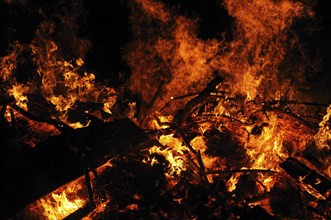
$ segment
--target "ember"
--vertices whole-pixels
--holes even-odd
[[[83,0],[37,2],[7,0],[0,4],[9,23],[1,26],[7,40],[1,40],[0,85],[1,164],[5,171],[1,184],[0,219],[239,219],[331,219],[331,108],[330,77],[321,69],[327,65],[317,54],[325,48],[315,46],[312,39],[325,31],[318,29],[325,24],[320,21],[323,4],[289,0],[235,0],[211,1],[131,0],[118,2],[108,1],[92,4]],[[31,24],[23,28],[18,13],[31,20]],[[113,29],[102,25],[107,22],[114,25]],[[328,51],[323,60],[331,56]]]

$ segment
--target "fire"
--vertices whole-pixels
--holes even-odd
[[[303,3],[286,0],[280,1],[254,1],[225,0],[224,4],[229,14],[234,19],[233,36],[231,41],[220,39],[203,40],[197,36],[197,23],[183,16],[178,16],[169,8],[155,0],[135,1],[131,4],[133,29],[136,35],[136,41],[130,43],[126,58],[132,70],[132,75],[130,81],[130,90],[141,95],[146,104],[150,102],[158,90],[162,90],[151,108],[156,112],[160,109],[164,110],[161,117],[165,118],[173,115],[175,110],[181,109],[188,99],[176,100],[173,105],[166,103],[174,97],[201,91],[214,75],[215,71],[231,81],[227,87],[221,86],[217,89],[227,92],[225,99],[218,99],[218,105],[211,111],[205,111],[219,116],[233,118],[245,104],[250,107],[241,109],[244,113],[236,118],[244,122],[253,116],[264,122],[267,126],[261,126],[261,134],[255,135],[253,130],[258,124],[242,126],[239,130],[228,122],[219,118],[220,123],[216,129],[221,130],[220,126],[228,126],[238,137],[245,147],[250,162],[240,169],[257,169],[279,171],[278,164],[296,152],[303,150],[307,140],[311,138],[304,128],[295,128],[302,131],[302,139],[296,134],[292,134],[296,141],[290,151],[282,144],[291,138],[293,127],[273,112],[266,117],[262,115],[253,115],[260,110],[258,106],[250,103],[260,103],[269,97],[281,97],[283,91],[296,86],[293,77],[299,80],[302,73],[298,71],[295,75],[281,73],[279,67],[284,61],[288,49],[298,46],[297,38],[291,31],[291,25],[299,18],[313,16],[312,10]],[[150,152],[163,155],[173,165],[173,171],[167,174],[178,174],[175,170],[179,167],[183,169],[185,158],[189,155],[177,150],[183,148],[180,141],[174,140],[172,135],[162,136],[159,141],[168,148],[153,147]],[[217,157],[212,157],[205,153],[207,148],[202,136],[197,136],[190,143],[194,149],[200,151],[202,161],[207,169],[211,170],[224,165]],[[275,182],[275,177],[259,174],[259,181],[269,192]],[[242,96],[246,97],[242,106],[232,106],[227,100],[228,96],[233,97]],[[235,185],[241,174],[235,174],[229,179],[227,188],[231,191],[235,189]],[[199,126],[203,134],[209,128],[213,128],[213,124],[207,122]],[[156,21],[159,29],[156,33],[154,25],[148,25],[148,21]],[[286,95],[293,97],[297,94],[295,89]],[[154,125],[154,129],[164,129],[167,127]],[[241,129],[245,130],[250,133],[249,138]],[[164,119],[166,123],[173,119]]]
[[[229,93],[234,95],[239,93],[247,96],[247,100],[254,100],[256,96],[265,97],[278,95],[283,91],[294,86],[296,82],[292,81],[292,74],[288,74],[287,79],[284,73],[280,78],[279,66],[284,60],[287,49],[297,45],[296,37],[290,38],[290,27],[297,18],[313,15],[312,11],[303,3],[286,0],[280,1],[261,1],[257,0],[251,1],[225,0],[224,4],[229,14],[234,20],[234,39],[230,42],[220,39],[203,40],[197,37],[197,23],[182,16],[177,16],[169,9],[155,0],[146,0],[131,4],[132,10],[131,20],[136,41],[130,43],[126,57],[132,70],[132,75],[130,81],[130,91],[141,94],[145,102],[149,103],[156,92],[161,86],[162,92],[157,98],[154,105],[155,110],[161,109],[172,97],[200,91],[212,78],[215,71],[222,73],[231,81]],[[159,29],[155,32],[155,27],[148,22],[156,20]],[[185,101],[178,101],[175,108],[181,108]],[[174,111],[174,106],[167,109],[170,114]],[[300,79],[300,71],[294,77]],[[159,19],[164,17],[168,19]]]
[[[300,47],[297,35],[290,29],[299,18],[315,16],[310,7],[304,2],[288,0],[224,0],[223,4],[232,20],[232,34],[223,33],[223,38],[216,38],[203,39],[199,34],[198,21],[176,13],[176,9],[156,0],[132,0],[128,2],[131,12],[130,17],[133,39],[126,47],[124,58],[131,70],[130,78],[126,84],[129,93],[141,97],[141,105],[129,103],[130,110],[137,110],[137,118],[133,112],[129,117],[156,138],[159,143],[149,149],[143,162],[155,166],[161,166],[168,180],[168,188],[174,187],[181,176],[190,176],[189,180],[190,184],[204,183],[204,188],[215,188],[215,192],[224,185],[227,194],[235,197],[244,173],[252,179],[260,195],[271,192],[279,177],[266,172],[280,173],[281,169],[279,165],[287,159],[302,152],[313,139],[316,146],[316,151],[321,154],[330,151],[331,133],[330,129],[331,105],[327,108],[327,112],[320,123],[318,132],[312,136],[312,129],[300,122],[299,116],[285,103],[287,98],[300,97],[299,85],[303,80],[303,70],[299,68],[293,74],[286,61],[289,50]],[[84,40],[71,33],[74,54],[66,55],[59,40],[54,37],[57,27],[52,21],[44,21],[37,26],[35,38],[28,44],[13,43],[10,53],[0,59],[0,74],[6,94],[14,97],[17,105],[25,111],[35,113],[30,107],[39,99],[49,106],[47,117],[63,122],[75,129],[91,125],[91,114],[106,122],[111,117],[116,118],[113,107],[121,94],[113,88],[98,82],[96,74],[86,71],[84,57],[90,45]],[[46,219],[63,219],[86,204],[86,199],[76,196],[75,191],[82,189],[80,184],[78,189],[73,187],[58,193],[53,192],[49,198],[43,197],[39,202]],[[185,105],[202,91],[215,76],[226,80],[206,98],[191,108],[184,122],[178,122],[175,117],[185,110]],[[20,58],[25,51],[31,55],[35,69],[25,81],[16,79],[15,72]],[[135,202],[124,206],[117,212],[139,211],[143,196],[134,193]],[[66,15],[60,14],[58,19],[63,22],[64,30],[76,31],[76,27]],[[331,177],[330,156],[325,156],[322,160],[324,172]],[[108,197],[106,202],[100,203],[95,212],[103,212],[111,201]],[[96,104],[100,108],[94,111],[83,105]],[[72,119],[72,114],[75,110],[83,117],[78,119]],[[187,198],[175,198],[181,204],[185,204]],[[208,142],[208,131],[213,131],[212,141]],[[47,128],[39,124],[40,130]],[[12,116],[8,110],[6,116]],[[301,184],[304,178],[300,177]]]
[[[84,102],[100,104],[104,106],[100,110],[111,114],[111,109],[116,100],[116,93],[114,89],[100,83],[95,82],[95,74],[85,71],[84,61],[84,57],[90,45],[88,41],[77,36],[77,25],[74,18],[80,13],[78,9],[71,14],[64,10],[59,11],[54,14],[61,22],[55,23],[52,19],[43,21],[36,27],[35,36],[30,43],[22,44],[18,42],[13,42],[10,48],[8,55],[0,58],[0,76],[5,87],[4,89],[7,94],[15,97],[16,104],[28,112],[30,106],[34,106],[37,101],[47,102],[50,106],[48,117],[59,120],[75,128],[88,126],[88,122],[82,121],[72,121],[69,116],[71,111],[76,110],[79,104]],[[23,61],[32,65],[27,73],[21,73],[22,70],[17,69]],[[57,38],[58,34],[63,34],[63,41],[70,41],[70,45],[64,45],[62,41]],[[101,119],[104,119],[99,112],[92,112]],[[26,74],[20,79],[16,78],[16,74]],[[24,61],[26,54],[29,56],[29,61]],[[65,49],[72,53],[73,54],[64,54]],[[71,4],[79,6],[78,0]],[[65,29],[67,33],[59,33]],[[38,12],[43,14],[43,11]]]
[[[82,207],[85,203],[85,200],[79,198],[72,200],[74,201],[69,201],[69,200],[65,191],[64,191],[60,194],[58,194],[52,193],[52,199],[48,200],[41,199],[40,201],[41,205],[44,209],[44,216],[48,219],[53,220],[62,219],[66,217],[70,214]]]
[[[263,127],[261,135],[255,137],[251,137],[248,142],[246,147],[248,156],[249,155],[253,163],[251,168],[258,169],[276,169],[277,165],[281,159],[287,156],[283,149],[282,142],[282,129],[280,129],[277,121],[277,117],[271,114],[269,124],[267,127]]]
[[[234,77],[236,84],[232,86],[232,91],[239,92],[246,95],[250,99],[254,99],[257,95],[265,97],[273,92],[277,92],[290,87],[291,82],[286,80],[281,82],[278,77],[280,74],[278,67],[284,58],[287,48],[287,41],[290,41],[292,47],[297,43],[296,38],[290,40],[289,35],[291,25],[297,17],[308,16],[312,16],[312,12],[303,3],[285,0],[281,1],[262,1],[258,0],[250,1],[246,0],[242,1],[238,0],[225,0],[224,2],[230,16],[232,16],[235,20],[234,40],[224,47],[224,52],[220,54],[219,60],[222,70],[230,74]]]
[[[46,42],[46,45],[50,45],[48,50],[45,55],[42,49],[35,45],[31,45],[33,48],[33,52],[36,57],[36,61],[39,67],[38,72],[42,78],[42,88],[41,88],[45,98],[54,105],[56,110],[59,115],[58,117],[63,121],[74,127],[80,127],[79,123],[74,125],[68,122],[68,115],[69,111],[74,109],[77,102],[89,102],[104,103],[104,109],[110,112],[110,108],[115,102],[115,91],[111,88],[101,85],[99,85],[94,82],[95,78],[95,74],[84,72],[83,76],[77,73],[84,63],[83,59],[79,58],[74,61],[69,62],[64,60],[56,54],[58,47],[53,41]],[[63,89],[60,94],[55,93],[58,87]],[[39,58],[43,55],[43,59]]]
[[[206,169],[213,169],[219,165],[219,161],[217,157],[213,157],[206,154],[205,152],[207,149],[206,143],[205,142],[204,137],[200,136],[198,136],[191,140],[190,144],[196,151],[200,151],[201,157],[203,162]]]
[[[78,122],[71,122],[68,116],[71,110],[76,109],[78,102],[89,102],[102,103],[104,112],[110,113],[116,99],[115,90],[111,88],[95,82],[95,74],[85,72],[81,74],[84,63],[83,57],[68,61],[64,60],[58,52],[60,47],[48,36],[52,31],[52,25],[42,24],[37,31],[38,34],[33,42],[29,45],[21,45],[17,43],[13,45],[13,50],[11,54],[1,59],[2,66],[1,73],[3,80],[8,81],[8,85],[12,85],[7,90],[8,95],[14,96],[16,100],[16,104],[27,111],[29,102],[33,105],[34,100],[30,100],[30,97],[39,91],[50,104],[54,106],[54,112],[50,117],[58,119],[75,128],[88,126],[88,123]],[[16,67],[15,62],[21,55],[26,50],[30,51],[33,58],[33,63],[37,66],[36,73],[41,79],[41,84],[37,84],[37,81],[29,82],[25,84],[17,82],[12,74]],[[43,37],[43,39],[38,39]]]
[[[241,175],[237,173],[237,174],[232,175],[226,183],[227,188],[228,192],[232,192],[236,189],[236,185]]]
[[[196,23],[182,16],[175,16],[170,10],[154,0],[148,0],[146,1],[135,1],[131,4],[132,10],[131,18],[136,41],[130,43],[126,58],[132,70],[132,75],[130,80],[129,89],[135,93],[141,93],[144,102],[149,103],[159,87],[162,88],[161,96],[156,99],[153,109],[157,111],[163,107],[167,101],[174,97],[197,91],[202,88],[211,80],[213,73],[213,68],[205,62],[217,51],[218,45],[217,40],[205,42],[201,41],[196,35]],[[155,31],[155,27],[150,20],[156,21],[159,25],[159,30]],[[156,7],[163,10],[157,10],[154,8],[146,8],[148,4]],[[176,102],[176,107],[180,107],[185,102]],[[144,4],[139,3],[144,2]]]
[[[164,156],[169,163],[168,171],[169,177],[174,176],[178,176],[184,170],[186,170],[186,167],[184,157],[185,151],[184,153],[185,146],[182,145],[182,141],[177,138],[173,137],[173,133],[169,135],[163,135],[159,138],[159,142],[166,147],[165,149],[161,149],[161,147],[157,146],[155,146],[149,149],[149,154],[158,154]],[[152,159],[154,158],[150,158],[144,162],[146,162],[152,163],[150,164],[152,165],[159,162],[156,161],[158,160]]]
[[[160,2],[153,1],[137,0],[136,2],[141,5],[142,9],[143,7],[144,12],[148,13],[150,17],[152,17],[156,19],[159,19],[164,22],[168,21],[170,19],[170,15],[166,10],[163,4],[159,3]]]
[[[319,130],[315,136],[314,135],[317,150],[321,152],[321,154],[325,154],[323,153],[324,149],[326,152],[330,151],[331,147],[331,131],[330,127],[331,109],[331,104],[327,109],[327,111],[323,119],[319,124]],[[329,156],[326,155],[323,160],[325,174],[331,177],[331,158],[330,154]]]
[[[330,149],[330,145],[329,144],[331,140],[331,130],[329,124],[329,123],[331,116],[331,105],[327,108],[327,112],[323,119],[319,124],[319,130],[315,137],[316,144],[319,149],[327,148]]]
[[[28,99],[26,95],[24,95],[28,92],[28,88],[27,88],[20,84],[16,85],[12,85],[14,86],[10,89],[8,91],[9,94],[15,97],[16,103],[18,106],[27,111],[28,109],[27,105]]]

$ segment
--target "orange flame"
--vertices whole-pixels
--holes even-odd
[[[278,68],[283,59],[287,49],[289,47],[287,41],[289,41],[292,48],[296,43],[296,39],[290,39],[288,35],[292,24],[296,18],[307,15],[312,16],[312,12],[306,8],[302,3],[285,0],[280,1],[240,0],[225,0],[224,2],[230,16],[232,16],[235,20],[234,40],[224,47],[224,53],[220,54],[219,60],[222,70],[230,74],[234,77],[236,83],[232,87],[232,91],[237,91],[243,94],[247,94],[248,99],[253,99],[258,95],[264,97],[271,95],[276,95],[284,88],[288,88],[292,84],[284,75],[282,79],[278,78],[279,72]],[[279,80],[286,80],[281,82]]]
[[[154,107],[157,111],[172,97],[186,94],[201,91],[211,79],[215,71],[224,74],[231,80],[229,91],[233,94],[245,94],[250,101],[256,97],[280,96],[281,92],[294,85],[291,74],[280,76],[279,66],[283,62],[287,49],[296,46],[297,42],[295,37],[289,37],[290,29],[296,19],[305,16],[313,16],[312,11],[302,3],[288,0],[276,1],[269,0],[265,1],[255,0],[251,1],[229,0],[223,2],[229,14],[234,20],[233,39],[228,42],[222,39],[203,40],[197,37],[197,23],[182,16],[177,16],[168,8],[155,0],[137,1],[131,4],[132,11],[131,18],[136,41],[130,43],[126,57],[132,70],[132,75],[130,81],[130,88],[133,92],[141,94],[145,102],[149,103],[158,89],[157,87],[162,87],[162,91],[159,95]],[[176,103],[176,109],[181,108],[185,101]],[[154,24],[149,21],[157,21],[157,31]],[[300,78],[300,71],[296,75],[296,80]],[[170,115],[173,110],[168,110]]]

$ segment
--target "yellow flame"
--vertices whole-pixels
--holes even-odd
[[[262,128],[262,133],[259,135],[250,137],[250,139],[246,146],[248,156],[250,156],[253,163],[251,168],[258,169],[276,169],[281,157],[286,157],[286,153],[284,151],[282,144],[283,131],[280,129],[278,129],[278,118],[274,115],[270,115],[269,125]]]
[[[323,119],[319,124],[319,130],[317,134],[315,136],[315,140],[316,144],[319,149],[324,149],[322,148],[326,147],[330,149],[330,145],[329,147],[328,143],[331,139],[331,130],[329,126],[330,123],[329,123],[331,116],[331,105],[327,108],[327,112],[323,118]]]
[[[278,123],[278,119],[276,115],[270,115],[269,125],[262,128],[262,133],[259,135],[250,137],[249,141],[246,145],[247,154],[250,156],[252,162],[251,169],[264,169],[279,170],[279,164],[282,160],[287,158],[288,156],[282,144],[283,140],[283,136],[284,130],[280,129]],[[266,176],[260,173],[259,175],[259,179],[269,191],[274,184],[275,182],[275,176]]]
[[[169,128],[169,125],[160,125],[156,119],[155,119],[151,121],[150,127],[151,129],[155,129],[159,130]],[[162,123],[168,123],[172,121],[173,119],[173,117],[171,116],[158,116],[159,121]]]
[[[314,136],[317,150],[322,151],[323,149],[327,149],[330,150],[331,146],[330,147],[331,139],[331,131],[330,127],[331,111],[331,104],[327,109],[327,111],[323,119],[319,124],[319,129],[318,133]],[[324,167],[324,173],[330,177],[331,177],[331,156],[327,156],[323,159]]]
[[[47,219],[52,220],[62,219],[66,217],[80,208],[85,204],[85,200],[78,198],[70,199],[69,200],[65,191],[64,191],[60,194],[58,194],[52,193],[52,199],[47,200],[43,199],[39,200],[41,204],[44,209],[44,215]]]
[[[184,158],[184,151],[185,147],[183,146],[181,140],[172,136],[174,135],[172,134],[168,135],[163,135],[159,138],[159,142],[163,145],[168,147],[162,150],[160,146],[155,146],[149,149],[149,153],[152,154],[156,153],[157,154],[163,155],[167,160],[168,161],[170,166],[167,172],[170,176],[178,175],[184,170],[186,170],[186,166]],[[150,158],[145,162],[151,163],[152,165],[156,163],[156,161]]]
[[[239,179],[241,175],[242,174],[236,173],[235,174],[234,173],[226,183],[227,188],[228,192],[231,192],[235,190],[236,188],[236,184],[237,184]]]
[[[75,109],[75,105],[77,101],[84,102],[99,102],[104,103],[104,110],[108,113],[115,102],[114,90],[105,86],[98,84],[94,82],[95,78],[94,74],[85,72],[83,75],[78,74],[78,71],[85,62],[81,57],[75,60],[76,67],[73,62],[64,60],[56,54],[58,47],[53,41],[46,41],[48,51],[44,52],[44,50],[37,45],[31,45],[35,55],[35,61],[38,65],[38,72],[42,78],[42,89],[44,97],[51,103],[54,105],[59,114],[59,119],[76,128],[82,126],[77,124],[68,122],[67,118],[67,114],[70,109]],[[60,93],[55,91],[61,88]]]
[[[20,84],[16,84],[18,85],[13,85],[13,87],[12,88],[8,90],[8,92],[10,95],[14,96],[15,100],[16,100],[16,104],[23,109],[27,111],[28,109],[27,105],[28,101],[28,99],[26,95],[28,88],[27,88]]]

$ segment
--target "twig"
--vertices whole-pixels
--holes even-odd
[[[173,127],[178,132],[181,137],[183,141],[185,146],[193,153],[197,160],[199,165],[199,169],[196,164],[192,161],[188,160],[193,167],[198,171],[199,175],[201,175],[203,180],[207,183],[209,183],[208,180],[206,173],[205,167],[201,156],[200,150],[196,151],[190,144],[186,137],[184,132],[180,127],[173,123],[165,122],[161,122],[156,116],[156,119],[159,125],[165,125],[171,127]]]
[[[266,111],[273,112],[278,113],[276,112],[286,114],[298,120],[307,127],[311,129],[315,132],[316,128],[312,127],[312,123],[310,123],[294,113],[282,110],[283,109],[268,107],[263,110],[265,113]]]

